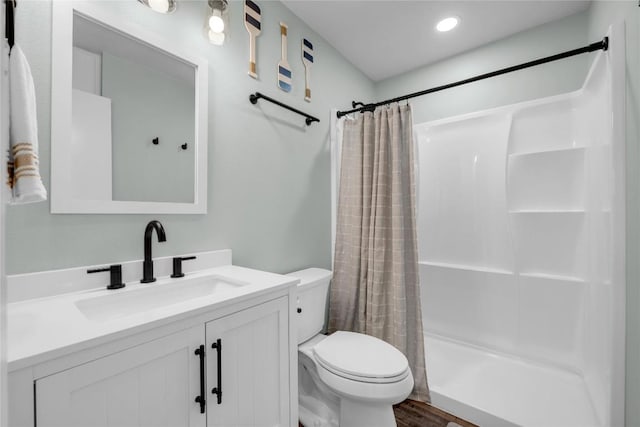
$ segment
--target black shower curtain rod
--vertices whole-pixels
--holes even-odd
[[[581,54],[601,50],[607,51],[608,47],[608,36],[601,41],[576,49],[564,52],[554,55],[498,70],[455,82],[402,96],[376,103],[366,104],[354,101],[352,104],[353,109],[348,111],[337,111],[337,117],[339,118],[347,114],[357,112],[374,111],[377,107],[432,93],[496,76],[562,59]],[[356,108],[357,105],[362,107]]]

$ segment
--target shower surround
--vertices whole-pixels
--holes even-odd
[[[624,378],[624,144],[620,84],[624,85],[624,70],[611,64],[624,47],[614,31],[610,50],[598,53],[582,88],[575,92],[414,126],[419,155],[418,206],[418,238],[427,367],[434,404],[479,424],[497,426],[623,426]]]

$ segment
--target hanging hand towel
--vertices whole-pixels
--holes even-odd
[[[30,68],[25,56],[18,45],[13,45],[9,61],[10,105],[10,143],[9,182],[12,188],[12,203],[19,204],[43,201],[47,199],[47,192],[42,182],[39,169],[35,88]]]

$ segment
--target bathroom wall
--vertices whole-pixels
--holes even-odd
[[[640,395],[640,288],[638,284],[640,280],[640,226],[638,222],[640,215],[640,176],[638,170],[640,159],[640,129],[638,123],[640,111],[640,9],[636,1],[595,1],[588,12],[588,33],[590,38],[596,38],[613,22],[624,21],[626,29],[626,181],[626,276],[627,280],[626,311],[626,426],[640,426],[640,407],[637,400]]]
[[[418,91],[478,75],[585,45],[587,37],[587,12],[582,12],[511,36],[402,75],[379,82],[376,86],[376,98],[381,100]],[[414,114],[414,124],[499,106],[566,92],[578,89],[584,80],[588,69],[589,57],[582,55],[560,61],[547,64],[431,94],[411,100]]]
[[[242,23],[242,2],[231,1],[231,26],[228,41],[223,47],[210,45],[203,32],[208,7],[205,1],[180,1],[175,13],[166,16],[156,13],[134,1],[121,2],[101,2],[102,6],[120,12],[124,18],[148,29],[173,36],[178,45],[209,60],[209,110],[208,215],[51,215],[48,203],[9,207],[7,214],[7,274],[11,274],[84,265],[109,263],[142,258],[144,225],[151,219],[158,219],[166,226],[167,242],[154,245],[154,255],[168,255],[232,247],[236,264],[278,272],[285,272],[309,266],[330,267],[330,161],[328,140],[330,108],[349,106],[352,99],[373,100],[374,85],[279,2],[261,0],[263,31],[257,42],[258,81],[248,77],[248,35]],[[50,191],[50,130],[51,2],[44,1],[22,1],[17,9],[17,43],[21,45],[31,65],[37,93],[41,171],[46,186]],[[276,88],[276,65],[280,58],[280,38],[278,24],[281,20],[289,25],[289,59],[294,75],[294,92],[287,94]],[[300,41],[303,36],[314,42],[315,61],[312,72],[312,103],[304,102],[304,70],[300,60]],[[248,95],[260,91],[320,118],[321,122],[307,128],[302,117],[262,101],[255,106],[249,103]]]

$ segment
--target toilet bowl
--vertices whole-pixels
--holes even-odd
[[[298,315],[297,319],[299,368],[299,412],[302,424],[306,427],[396,427],[392,405],[403,401],[411,392],[414,382],[406,357],[393,346],[377,338],[359,333],[339,331],[327,336],[320,333],[324,325],[331,272],[323,269],[312,268],[288,274],[301,279],[298,289]]]

